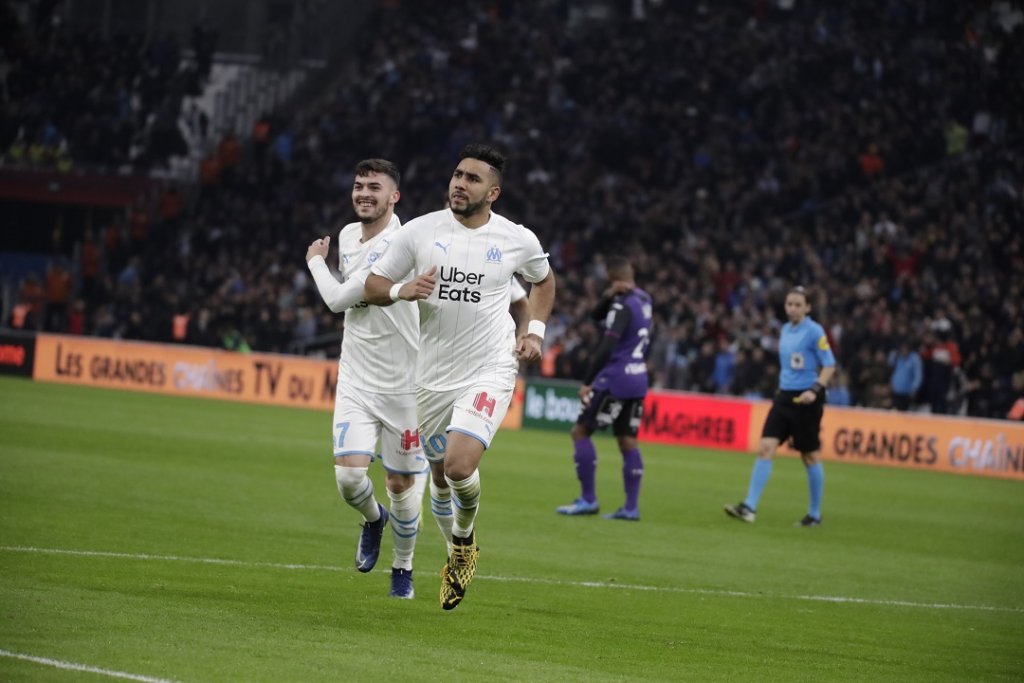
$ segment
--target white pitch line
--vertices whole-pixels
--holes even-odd
[[[543,578],[478,575],[477,579],[501,582],[541,584],[569,587],[624,590],[749,598],[762,598],[818,602],[926,609],[1024,613],[1024,608],[1007,606],[977,605],[949,603],[927,603],[899,600],[891,600],[822,595],[791,595],[717,589],[690,588],[597,581],[567,581]],[[18,546],[0,546],[0,551],[75,556],[190,563],[229,566],[291,570],[342,572],[349,572],[351,568],[328,565],[254,562],[215,558],[189,557],[184,556],[61,549]]]
[[[64,661],[13,652],[0,648],[0,657],[4,657],[31,662],[60,669],[87,672],[115,678],[138,681],[145,683],[175,683],[173,680],[135,674]]]
[[[0,551],[92,557],[129,559],[146,561],[150,560],[217,565],[295,570],[341,571],[347,571],[347,568],[324,565],[294,564],[254,562],[237,560],[137,553],[129,553],[98,551],[89,551],[18,546],[0,546]]]

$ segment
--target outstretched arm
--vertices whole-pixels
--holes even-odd
[[[344,311],[362,301],[363,281],[357,277],[352,278],[340,284],[330,272],[325,260],[329,247],[330,237],[326,236],[322,239],[315,240],[309,247],[306,254],[307,264],[321,297],[331,311],[337,313]]]

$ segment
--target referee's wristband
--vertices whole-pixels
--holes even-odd
[[[403,283],[396,283],[390,288],[389,292],[389,296],[392,302],[396,302],[400,300],[399,292],[401,288]]]
[[[528,335],[535,335],[544,340],[546,329],[546,324],[539,320],[531,320],[528,325],[527,332]]]
[[[820,382],[816,382],[811,386],[810,390],[818,396],[821,397],[825,390],[825,386]]]

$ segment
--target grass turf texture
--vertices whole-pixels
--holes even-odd
[[[568,434],[503,431],[483,459],[479,573],[461,606],[448,614],[436,602],[444,547],[426,505],[416,559],[416,600],[388,599],[389,532],[377,571],[363,576],[352,567],[358,520],[337,495],[331,465],[329,415],[325,413],[54,385],[2,378],[0,382],[0,650],[175,681],[605,681],[648,680],[913,681],[1020,680],[1024,618],[1024,487],[1016,482],[828,463],[823,527],[794,529],[806,506],[806,479],[798,460],[779,458],[753,526],[728,519],[721,508],[744,494],[752,456],[646,445],[640,523],[556,516],[553,509],[577,496]],[[67,671],[10,657],[0,654],[0,680],[104,680],[103,675]],[[621,460],[611,439],[601,438],[598,489],[604,513],[621,505]],[[379,499],[385,498],[380,466],[372,466]]]

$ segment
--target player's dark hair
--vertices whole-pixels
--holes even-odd
[[[613,255],[606,257],[605,262],[606,271],[610,274],[615,273],[619,273],[631,270],[632,266],[628,258],[621,255]]]
[[[392,162],[384,159],[374,158],[361,160],[356,166],[355,171],[355,176],[366,176],[374,172],[385,174],[393,180],[397,188],[400,187],[401,174],[397,166]]]
[[[505,169],[506,159],[504,155],[496,149],[490,146],[482,144],[468,144],[461,151],[459,157],[459,161],[469,158],[478,160],[488,164],[494,170],[500,184]]]

